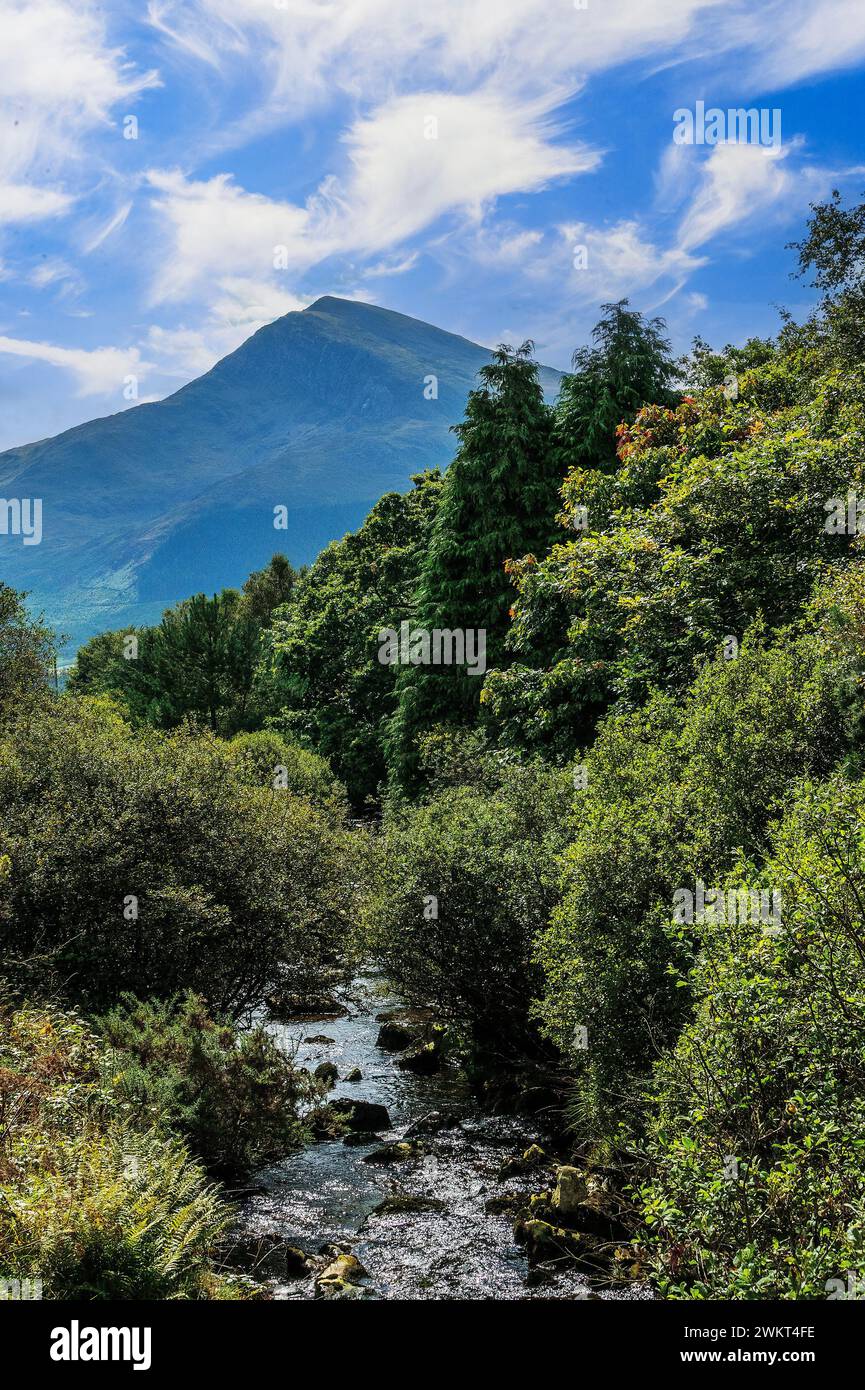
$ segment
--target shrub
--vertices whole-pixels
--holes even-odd
[[[661,1290],[672,1298],[816,1298],[845,1296],[854,1280],[852,1296],[858,1296],[865,1271],[865,941],[861,909],[865,887],[865,784],[838,781],[804,788],[779,829],[761,878],[782,894],[782,930],[773,936],[750,924],[707,924],[688,980],[696,1010],[670,1055],[657,1065],[654,1080],[655,1117],[643,1153],[653,1169],[639,1194],[650,1231],[650,1254]]]
[[[516,1051],[538,1044],[528,1025],[528,1006],[539,979],[531,958],[533,936],[543,926],[556,898],[555,855],[565,844],[569,797],[568,775],[538,767],[501,767],[494,777],[489,765],[476,771],[480,782],[473,785],[439,785],[424,803],[390,807],[380,844],[375,884],[363,908],[370,941],[386,969],[410,999],[435,1006],[445,1018],[463,1030],[474,1051],[489,1063],[508,1061]]]
[[[272,731],[257,731],[236,736],[229,745],[229,753],[236,775],[248,785],[286,790],[329,812],[338,820],[344,819],[347,808],[345,792],[325,759]]]
[[[182,1144],[159,1129],[139,1129],[116,1091],[106,1079],[99,1041],[76,1016],[30,1006],[14,1008],[8,1002],[0,1007],[0,1263],[5,1278],[41,1279],[43,1296],[52,1299],[165,1299],[242,1296],[242,1286],[219,1278],[212,1266],[214,1247],[231,1215]]]
[[[97,1025],[109,1049],[107,1063],[119,1093],[143,1113],[151,1113],[187,1141],[192,1153],[213,1173],[237,1175],[284,1156],[308,1137],[299,1118],[300,1107],[318,1100],[320,1090],[306,1073],[297,1072],[269,1034],[260,1026],[245,1032],[211,1018],[202,999],[192,994],[163,1004],[126,997]]]
[[[345,836],[325,813],[288,791],[251,786],[238,775],[228,748],[215,736],[186,729],[167,736],[149,730],[136,735],[105,701],[64,697],[45,708],[26,710],[0,745],[0,851],[11,858],[11,871],[0,885],[0,945],[9,973],[38,992],[53,988],[96,1011],[110,1007],[122,991],[167,999],[190,988],[203,995],[218,1013],[236,1017],[259,1000],[277,976],[298,994],[320,990],[322,972],[330,969],[350,920],[352,856]]]
[[[576,833],[563,858],[563,894],[536,949],[544,980],[537,1011],[545,1031],[570,1058],[577,1078],[576,1123],[602,1135],[640,1111],[639,1089],[634,1083],[674,1039],[685,1018],[689,998],[669,972],[673,963],[686,970],[690,948],[686,940],[671,940],[668,929],[676,889],[716,883],[745,855],[758,857],[767,842],[768,827],[798,776],[827,774],[845,748],[832,668],[822,659],[820,640],[808,635],[767,648],[752,633],[733,662],[719,658],[704,669],[681,707],[668,696],[655,695],[641,713],[608,718],[585,760],[587,787],[576,796]],[[583,1044],[576,1029],[588,1028],[588,1047]]]

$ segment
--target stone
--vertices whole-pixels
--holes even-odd
[[[404,1141],[395,1141],[382,1146],[364,1157],[362,1162],[369,1163],[384,1164],[407,1161],[418,1156],[420,1149],[416,1143]]]
[[[588,1186],[584,1175],[580,1169],[572,1166],[562,1166],[557,1169],[555,1190],[553,1194],[552,1203],[560,1218],[568,1220],[577,1215],[581,1206],[586,1200],[589,1194]]]
[[[346,1075],[344,1079],[346,1083],[355,1083],[360,1081],[363,1079],[361,1070],[356,1067],[350,1070]]]
[[[539,1219],[522,1219],[517,1221],[514,1230],[514,1237],[517,1243],[525,1246],[528,1257],[531,1261],[546,1259],[560,1259],[565,1256],[575,1260],[582,1260],[591,1249],[590,1243],[583,1235],[565,1229]]]
[[[418,1029],[407,1026],[400,1022],[393,1021],[382,1023],[376,1041],[376,1046],[384,1050],[393,1051],[403,1051],[418,1039]]]
[[[316,1297],[327,1298],[360,1298],[373,1296],[373,1290],[362,1285],[362,1280],[369,1278],[368,1273],[357,1257],[350,1253],[341,1253],[321,1271],[315,1282]]]
[[[435,1042],[428,1042],[417,1047],[399,1057],[397,1064],[400,1069],[421,1075],[433,1075],[441,1069],[442,1062],[440,1052]]]
[[[515,1176],[521,1176],[548,1162],[547,1156],[542,1148],[538,1144],[533,1144],[520,1156],[515,1155],[505,1160],[500,1167],[498,1176],[501,1181]]]
[[[334,1043],[335,1039],[323,1034],[320,1034],[304,1038],[304,1044],[330,1045]]]
[[[455,1114],[448,1112],[431,1111],[415,1120],[405,1131],[405,1137],[409,1138],[437,1133],[442,1131],[457,1128],[461,1125],[459,1119]]]
[[[331,1102],[328,1108],[346,1119],[349,1129],[357,1131],[371,1131],[386,1130],[392,1128],[388,1111],[384,1105],[363,1100],[343,1097]]]
[[[309,1259],[301,1249],[291,1246],[285,1246],[285,1274],[291,1278],[299,1278],[308,1275],[310,1271]]]

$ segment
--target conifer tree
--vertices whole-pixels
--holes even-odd
[[[556,409],[554,442],[561,472],[577,467],[611,469],[616,464],[616,429],[623,420],[630,420],[647,403],[672,406],[677,399],[670,389],[676,369],[662,318],[647,320],[638,312],[628,309],[628,299],[601,305],[602,315],[592,333],[594,346],[576,349],[572,359],[574,374],[565,376]]]
[[[531,341],[514,350],[503,344],[480,372],[481,384],[469,395],[464,422],[454,427],[460,447],[446,474],[441,499],[419,585],[413,626],[430,631],[484,631],[487,667],[503,662],[513,589],[505,566],[510,559],[545,551],[554,537],[560,475],[551,453],[552,409],[545,403]],[[482,676],[469,674],[465,665],[403,665],[398,680],[399,702],[388,740],[394,776],[405,787],[418,776],[417,736],[437,723],[470,725],[477,719]]]

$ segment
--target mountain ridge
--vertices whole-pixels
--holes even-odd
[[[295,563],[309,562],[327,542],[356,527],[383,493],[406,488],[412,473],[448,463],[456,447],[449,427],[462,418],[466,397],[491,352],[469,340],[393,310],[327,295],[264,326],[205,373],[158,402],[144,403],[0,454],[0,494],[43,498],[42,544],[24,547],[19,537],[0,536],[0,580],[30,593],[30,604],[75,645],[105,627],[153,622],[164,608],[193,592],[237,585],[279,549]],[[548,396],[555,392],[561,374],[544,367],[541,376]],[[274,530],[274,507],[288,508],[288,529]],[[423,384],[434,375],[439,386],[436,399],[426,399]]]

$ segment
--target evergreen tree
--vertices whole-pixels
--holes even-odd
[[[574,375],[565,376],[556,408],[554,442],[562,472],[570,468],[580,467],[612,469],[616,463],[616,429],[623,420],[630,419],[647,403],[672,406],[676,399],[670,388],[676,369],[662,318],[646,320],[640,313],[629,309],[627,298],[618,302],[601,305],[602,316],[592,332],[594,346],[576,349],[572,359]]]
[[[554,536],[560,476],[551,451],[552,409],[545,404],[531,341],[516,349],[501,345],[490,363],[480,370],[481,384],[469,395],[464,422],[454,428],[460,447],[447,472],[418,591],[413,626],[427,631],[484,632],[487,665],[502,663],[513,592],[506,566],[509,560],[546,549]],[[416,736],[437,723],[470,724],[477,719],[482,676],[469,674],[467,665],[402,665],[398,680],[398,707],[390,726],[388,749],[395,778],[406,787],[418,777]]]

